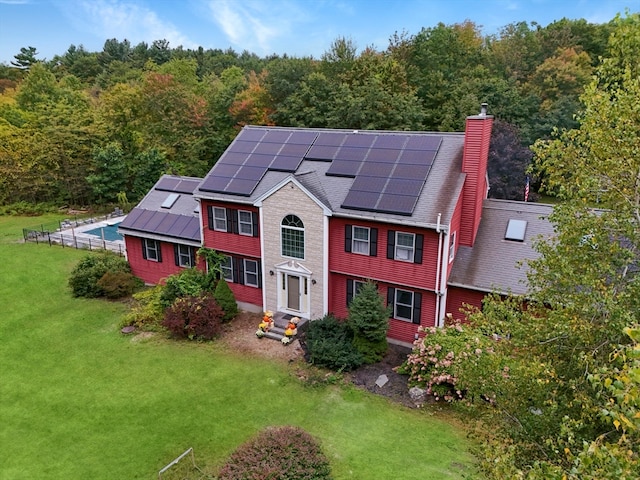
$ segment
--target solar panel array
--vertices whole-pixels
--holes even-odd
[[[303,159],[332,162],[325,174],[329,176],[355,178],[352,185],[342,204],[342,208],[406,215],[412,214],[441,143],[443,136],[430,134],[362,132],[244,128],[201,184],[199,190],[245,196],[250,196],[267,171],[295,172]]]
[[[197,188],[201,179],[179,178],[168,176],[163,176],[157,183],[155,187],[156,190],[178,193],[192,194]]]
[[[198,216],[190,216],[174,214],[166,212],[147,210],[140,208],[134,208],[126,217],[119,226],[119,228],[153,233],[178,238],[200,241],[200,222]]]

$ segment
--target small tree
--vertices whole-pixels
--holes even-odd
[[[239,312],[236,300],[234,295],[224,278],[221,278],[217,283],[214,292],[214,297],[224,312],[223,321],[227,322],[233,319]]]
[[[353,342],[358,351],[363,355],[364,363],[370,364],[381,360],[387,352],[388,347],[387,338],[388,322],[390,315],[390,309],[386,306],[383,298],[379,293],[375,283],[368,281],[362,286],[354,297],[349,308],[348,323],[354,334]]]
[[[211,294],[207,294],[200,296],[195,296],[179,298],[166,310],[163,325],[177,338],[193,340],[210,340],[216,337],[221,333],[223,312],[221,307],[217,303]]]

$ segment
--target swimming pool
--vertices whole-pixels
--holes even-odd
[[[97,237],[101,239],[103,238],[103,231],[104,233],[104,241],[123,241],[123,237],[117,231],[118,226],[120,222],[114,224],[96,228],[83,232]]]

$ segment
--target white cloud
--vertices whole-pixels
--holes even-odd
[[[82,29],[104,38],[116,38],[121,41],[127,39],[134,45],[143,41],[149,43],[155,40],[167,40],[172,49],[181,45],[187,48],[197,48],[196,44],[183,34],[172,24],[161,19],[153,10],[130,1],[112,0],[79,0],[74,2],[65,10],[75,24]]]
[[[301,4],[289,1],[273,1],[265,2],[261,1],[209,0],[207,3],[207,7],[213,21],[219,27],[230,42],[235,46],[262,54],[274,53],[273,46],[277,39],[286,37],[290,34],[294,26],[308,21],[308,16],[301,8]]]

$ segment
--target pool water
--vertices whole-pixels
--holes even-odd
[[[104,232],[104,240],[109,241],[123,241],[123,237],[117,231],[118,226],[120,222],[112,225],[108,225],[101,227],[96,228],[83,232],[97,237],[101,239],[103,238],[103,230]]]

